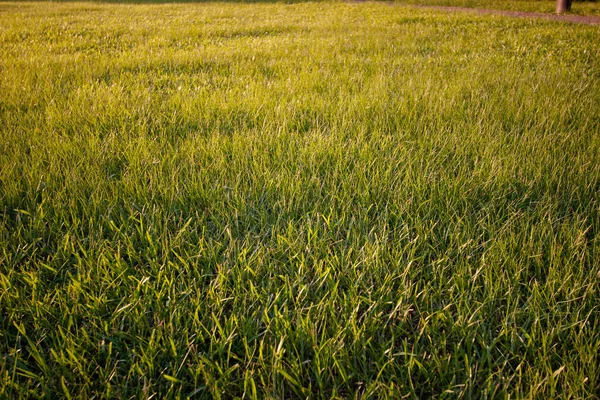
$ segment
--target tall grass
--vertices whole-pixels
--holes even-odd
[[[600,281],[600,31],[594,27],[437,12],[374,4],[309,3],[295,4],[192,4],[0,3],[0,397],[388,398],[410,397],[475,398],[593,398],[600,392],[600,326],[598,292]]]

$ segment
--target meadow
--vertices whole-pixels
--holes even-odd
[[[600,35],[599,27],[540,20],[457,13],[373,3],[304,2],[294,3],[65,3],[0,2],[0,398],[510,398],[597,398],[600,388]]]
[[[556,9],[556,1],[548,0],[394,0],[394,3],[401,5],[409,4],[419,6],[444,6],[502,10],[526,12],[551,13],[555,13]],[[596,0],[588,0],[580,1],[574,0],[571,9],[567,14],[596,16],[600,16],[600,3]]]

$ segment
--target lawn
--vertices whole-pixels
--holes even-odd
[[[600,389],[600,34],[597,26],[457,13],[373,3],[77,3],[0,3],[0,398],[185,398],[595,398]]]
[[[448,6],[474,8],[504,10],[529,12],[556,13],[556,0],[391,0],[399,4],[425,5],[432,6]],[[600,16],[600,3],[596,0],[586,0],[582,1],[574,0],[571,9],[568,14],[581,15]]]

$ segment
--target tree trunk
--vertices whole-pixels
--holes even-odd
[[[557,0],[556,11],[557,14],[563,13],[571,10],[571,4],[572,0]]]

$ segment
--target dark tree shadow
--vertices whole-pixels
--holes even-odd
[[[285,4],[290,4],[310,2],[336,2],[336,0],[254,0],[0,0],[0,4],[7,3],[79,3],[102,4],[139,4],[143,5],[158,4],[197,4],[220,3],[256,4],[260,3]],[[338,0],[338,2],[342,2],[344,0]]]

